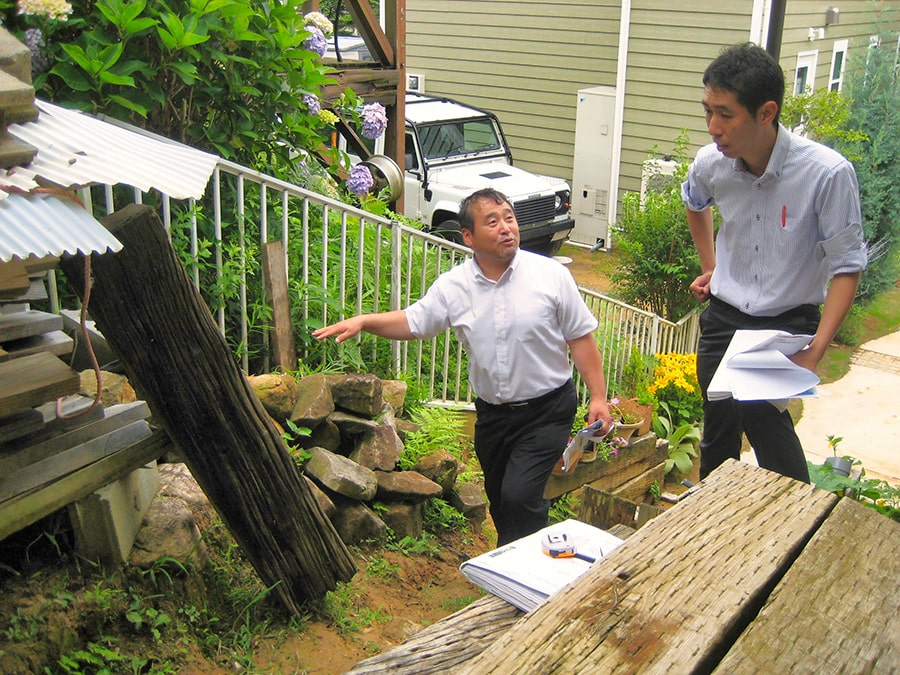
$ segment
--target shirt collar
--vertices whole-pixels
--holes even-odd
[[[485,276],[474,255],[469,260],[470,266],[473,274],[476,279],[483,282],[493,283],[499,283],[509,278],[518,267],[522,256],[520,255],[521,249],[517,249],[515,256],[497,282],[494,281]]]
[[[777,131],[776,140],[765,171],[763,175],[758,178],[754,178],[754,180],[771,180],[780,179],[782,175],[784,164],[788,157],[790,151],[791,139],[791,133],[779,122]],[[743,160],[739,157],[732,160],[734,171],[741,173],[748,173],[747,166]]]

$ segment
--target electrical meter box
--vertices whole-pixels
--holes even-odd
[[[609,86],[599,86],[578,90],[577,96],[571,215],[576,223],[569,237],[573,242],[610,249],[610,202],[618,198],[613,189],[612,159],[614,142],[616,88]]]

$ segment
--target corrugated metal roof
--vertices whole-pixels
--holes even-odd
[[[14,257],[24,260],[29,257],[60,256],[64,254],[117,251],[121,250],[122,244],[97,220],[73,199],[47,194],[19,195],[11,194],[4,200],[0,200],[0,262],[7,262]]]
[[[0,188],[7,187],[28,191],[38,186],[37,177],[65,188],[80,187],[93,183],[116,185],[121,183],[147,191],[154,188],[176,199],[201,198],[218,160],[217,156],[177,143],[150,137],[44,101],[35,100],[41,114],[36,121],[9,125],[8,130],[14,137],[35,147],[38,151],[34,160],[26,167],[17,167],[5,172],[0,169]],[[6,192],[0,189],[1,200]]]

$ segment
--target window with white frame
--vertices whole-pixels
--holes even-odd
[[[814,88],[815,84],[816,71],[818,51],[814,51],[800,52],[797,57],[797,63],[793,93],[796,94],[802,94]]]
[[[844,71],[847,57],[848,45],[848,40],[839,40],[834,43],[829,83],[829,91],[838,91],[842,90]]]

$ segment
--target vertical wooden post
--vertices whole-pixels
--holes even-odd
[[[184,271],[155,211],[147,205],[131,205],[102,220],[124,245],[122,252],[92,257],[93,284],[88,311],[123,364],[133,386],[150,407],[154,418],[181,449],[193,474],[266,585],[271,586],[290,611],[299,614],[304,600],[321,597],[339,581],[348,581],[356,571],[352,558],[311,492],[283,444],[279,433],[253,392],[206,306]],[[83,274],[85,259],[80,255],[62,260],[60,266],[78,292],[84,297]]]
[[[271,341],[275,362],[284,371],[292,371],[297,369],[297,360],[287,284],[287,273],[283,245],[281,241],[272,241],[262,247],[262,267],[267,299],[273,310],[272,318],[273,326]]]

